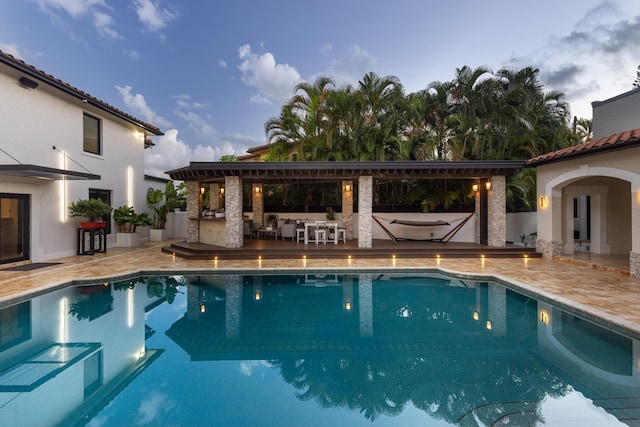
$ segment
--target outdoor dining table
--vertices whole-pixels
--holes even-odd
[[[318,226],[317,221],[312,222],[305,222],[304,225],[305,230],[304,239],[304,243],[307,244],[309,243],[309,236],[310,232]],[[338,245],[338,222],[327,222],[323,225],[329,229],[329,234],[333,228],[333,236],[334,234],[333,243]]]

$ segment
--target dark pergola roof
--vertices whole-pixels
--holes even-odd
[[[0,165],[0,175],[6,175],[24,178],[32,178],[44,180],[59,180],[63,179],[72,180],[100,180],[100,175],[53,168],[43,166],[24,164],[20,164],[18,165]]]
[[[347,162],[192,162],[189,166],[167,172],[173,180],[223,183],[225,177],[241,177],[245,182],[290,184],[309,182],[337,182],[343,180],[354,180],[361,176],[372,176],[377,179],[397,180],[408,179],[473,179],[488,178],[492,176],[513,176],[524,167],[524,161],[398,161],[362,162],[350,161]]]

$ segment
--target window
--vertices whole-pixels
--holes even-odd
[[[111,191],[109,190],[89,188],[89,199],[99,199],[105,203],[111,206]],[[108,213],[101,218],[101,220],[106,222],[106,234],[111,234],[111,213]]]
[[[102,351],[99,351],[84,360],[84,395],[85,399],[99,389],[102,384]]]
[[[29,244],[30,233],[29,229],[30,219],[30,195],[0,193],[0,264],[5,263],[29,259],[30,255]]]
[[[102,154],[101,137],[101,124],[99,119],[85,113],[83,116],[83,151],[96,154]]]
[[[21,303],[0,310],[0,351],[3,351],[16,345],[31,339],[31,305],[29,301]]]

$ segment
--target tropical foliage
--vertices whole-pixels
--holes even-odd
[[[589,135],[590,125],[582,121],[579,135],[576,125],[573,132],[569,125],[570,111],[562,93],[544,90],[539,78],[539,69],[528,67],[517,69],[503,68],[494,73],[483,67],[474,69],[466,66],[456,70],[454,79],[447,82],[434,82],[418,92],[406,94],[400,81],[394,76],[381,77],[372,72],[365,75],[356,87],[349,85],[336,88],[333,79],[321,76],[313,83],[302,83],[295,87],[295,95],[282,107],[280,115],[269,119],[265,124],[267,139],[272,145],[269,160],[324,161],[481,160],[523,160],[584,141]],[[525,171],[512,181],[525,188],[512,188],[512,193],[524,196],[519,203],[526,203],[531,195],[531,175]],[[397,196],[406,196],[410,183],[403,183],[404,188],[394,190]],[[449,190],[461,192],[461,183],[449,183]]]

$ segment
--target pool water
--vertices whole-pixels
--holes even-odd
[[[105,426],[356,426],[361,425],[404,426],[574,425],[587,426],[640,425],[640,387],[636,339],[612,331],[496,283],[431,273],[411,274],[368,272],[357,274],[332,273],[145,276],[114,282],[70,286],[0,307],[0,418],[2,425],[23,426],[74,425]]]

